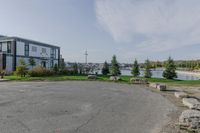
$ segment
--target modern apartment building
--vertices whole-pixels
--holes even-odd
[[[17,37],[7,37],[3,36],[5,37],[0,37],[0,70],[3,70],[12,71],[16,70],[16,66],[18,66],[21,58],[22,59],[25,61],[29,68],[29,69],[33,68],[29,65],[29,59],[32,58],[35,60],[36,64],[36,65],[40,65],[49,69],[55,65],[55,64],[60,65],[60,47],[52,45],[39,42],[27,39],[25,39]]]

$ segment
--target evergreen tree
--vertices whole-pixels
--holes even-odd
[[[55,73],[59,73],[57,72],[59,71],[58,64],[55,64],[53,68],[53,70]]]
[[[84,71],[84,67],[80,64],[78,66],[78,74],[81,75],[82,75]]]
[[[145,67],[144,76],[146,78],[151,78],[152,75],[151,70],[151,64],[149,60],[147,59],[145,62],[145,66],[144,69]]]
[[[131,72],[134,77],[136,77],[140,75],[140,72],[138,63],[136,59],[135,59],[134,63],[132,67],[132,72]]]
[[[76,76],[78,73],[78,65],[79,64],[75,63],[73,65],[73,72]]]
[[[163,73],[163,77],[167,79],[172,79],[177,78],[176,69],[175,63],[174,62],[172,58],[170,56],[166,63],[165,67],[165,71]]]
[[[26,65],[26,63],[24,59],[20,59],[19,61],[19,65],[27,66]]]
[[[109,66],[107,62],[105,60],[102,70],[102,74],[105,75],[109,74]]]
[[[20,59],[19,62],[19,64],[16,68],[15,74],[22,77],[25,77],[28,72],[27,66],[24,59]]]
[[[64,60],[61,60],[60,64],[60,68],[61,70],[65,70],[66,66],[66,62],[65,64]]]
[[[36,65],[36,63],[34,59],[35,58],[30,58],[29,61],[29,65],[33,67],[32,68]]]
[[[121,75],[119,63],[118,63],[115,55],[114,55],[111,62],[111,73],[114,77],[115,76]]]

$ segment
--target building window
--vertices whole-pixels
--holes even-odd
[[[0,52],[2,52],[2,43],[0,41]]]
[[[25,52],[25,56],[29,56],[29,45],[27,44],[25,44],[25,49],[24,47]]]
[[[7,53],[11,53],[11,42],[7,42]]]
[[[56,60],[56,56],[57,52],[55,51],[58,49],[55,49],[54,52],[54,57]]]
[[[51,68],[55,67],[54,66],[54,62],[55,61],[51,60],[50,65]]]
[[[32,52],[37,52],[37,47],[33,46],[32,47]]]
[[[55,52],[54,54],[55,49],[52,48],[51,51],[51,58],[54,58]]]
[[[46,53],[46,48],[42,48],[42,53]]]

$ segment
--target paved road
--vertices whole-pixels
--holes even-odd
[[[122,84],[97,82],[90,82],[68,81],[66,82],[14,82],[0,83],[0,133],[156,133],[158,128],[168,120],[166,116],[169,112],[169,110],[173,110],[175,107],[169,103],[166,99],[157,94],[151,92],[141,86],[134,86]]]

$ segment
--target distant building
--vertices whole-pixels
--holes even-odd
[[[1,35],[0,34],[0,38],[2,37],[6,37]]]
[[[48,44],[35,41],[21,38],[17,37],[7,37],[3,36],[5,37],[0,37],[0,70],[14,71],[19,64],[19,60],[22,59],[25,61],[29,68],[31,68],[31,66],[29,66],[29,59],[32,58],[35,60],[36,64],[36,66],[39,65],[44,66],[42,67],[50,68],[54,66],[55,64],[60,65],[60,47]]]

